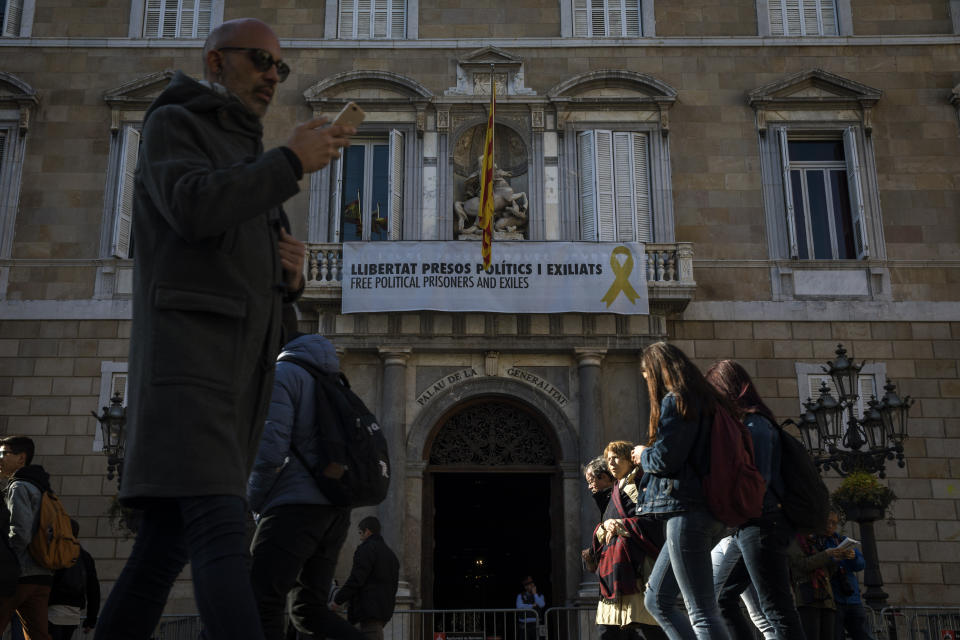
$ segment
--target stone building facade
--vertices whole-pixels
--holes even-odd
[[[177,68],[198,77],[203,35],[222,20],[253,15],[275,27],[292,70],[266,118],[266,144],[281,144],[292,125],[356,100],[369,113],[357,139],[374,166],[335,165],[305,180],[287,207],[297,236],[309,242],[308,286],[300,308],[302,329],[327,334],[341,351],[344,369],[386,424],[395,458],[392,493],[378,511],[402,560],[403,597],[414,606],[441,606],[451,532],[449,487],[462,487],[468,502],[484,487],[517,487],[501,501],[523,503],[544,521],[538,565],[555,605],[592,591],[578,559],[595,517],[579,468],[613,439],[639,440],[648,410],[637,357],[645,345],[662,338],[676,343],[704,366],[724,357],[744,362],[778,417],[794,417],[816,389],[818,368],[841,342],[868,365],[863,391],[880,394],[887,378],[914,399],[904,470],[890,464],[886,482],[898,494],[893,521],[877,523],[884,586],[894,604],[960,603],[960,495],[960,94],[960,0],[803,0],[801,15],[785,0],[480,1],[466,6],[452,0],[375,0],[371,3],[207,0],[5,0],[0,52],[0,432],[31,435],[107,584],[115,578],[131,546],[109,515],[116,482],[107,480],[93,412],[122,390],[128,350],[132,258],[128,201],[143,111]],[[527,194],[529,218],[522,238],[531,241],[639,240],[647,243],[649,315],[434,312],[341,314],[341,244],[345,239],[454,241],[459,231],[453,205],[463,194],[470,138],[485,124],[491,74],[496,85],[498,134],[512,141],[497,162],[513,162],[513,186]],[[370,203],[384,186],[370,176],[389,172],[383,208],[366,206],[355,223],[345,217],[355,182],[358,198]],[[604,220],[584,178],[612,193],[622,217]],[[463,524],[491,534],[513,525],[507,509]],[[191,610],[189,581],[179,581],[170,610]],[[602,156],[623,172],[612,177],[595,174]],[[460,577],[491,580],[479,564]],[[353,544],[347,544],[339,571],[345,577]]]

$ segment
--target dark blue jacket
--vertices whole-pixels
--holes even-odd
[[[862,602],[859,583],[855,573],[865,568],[865,560],[859,548],[855,547],[855,558],[842,560],[833,559],[842,571],[837,571],[831,575],[831,583],[835,602],[842,604],[861,604]],[[824,538],[824,548],[835,548],[847,537],[835,534]],[[850,589],[843,589],[840,582],[846,581]]]
[[[702,476],[709,471],[709,431],[713,414],[705,415],[696,408],[700,416],[699,422],[686,421],[677,410],[675,395],[671,392],[664,397],[661,403],[658,433],[655,443],[642,452],[641,465],[645,473],[640,482],[641,494],[637,510],[646,513],[671,513],[706,508],[702,487]]]
[[[316,465],[317,428],[315,382],[310,373],[294,363],[281,361],[277,363],[272,396],[264,429],[247,488],[250,509],[263,514],[272,507],[287,504],[329,504],[329,500],[322,494],[312,476],[291,451],[292,442],[310,465]],[[306,334],[293,339],[285,346],[281,356],[288,354],[309,362],[325,372],[332,373],[339,371],[339,362],[334,346],[324,337],[314,334]]]
[[[777,428],[763,415],[752,413],[746,416],[743,421],[751,434],[754,451],[754,463],[766,482],[767,489],[763,501],[763,513],[768,516],[781,510],[778,496],[783,494],[784,488],[780,469],[781,463],[780,435]]]

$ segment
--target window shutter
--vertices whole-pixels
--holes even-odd
[[[797,243],[795,213],[791,187],[789,151],[787,130],[783,127],[776,130],[779,143],[783,191],[787,222],[786,220],[789,242],[790,259],[796,259],[799,255]]]
[[[579,176],[580,208],[582,241],[597,241],[596,200],[595,177],[596,173],[595,162],[595,136],[593,131],[585,131],[578,134]]]
[[[768,7],[768,11],[770,26],[770,31],[771,35],[785,35],[784,26],[785,21],[783,0],[769,0]]]
[[[801,17],[801,11],[800,4],[801,0],[781,0],[784,4],[784,18],[783,16],[785,30],[784,35],[794,36],[805,35],[803,28],[803,21]]]
[[[114,235],[112,246],[112,255],[119,258],[128,258],[130,254],[132,227],[132,214],[134,191],[134,181],[139,151],[140,131],[133,127],[125,127],[118,176],[118,184],[115,208]]]
[[[638,0],[625,0],[625,16],[624,21],[626,30],[624,35],[627,37],[640,37],[641,33],[640,24],[640,12]]]
[[[388,212],[390,229],[389,240],[402,240],[403,208],[404,169],[403,156],[403,134],[397,130],[390,130],[389,165],[389,189],[390,203]]]
[[[179,13],[178,0],[163,0],[162,23],[160,36],[164,38],[175,38],[178,34],[178,17]]]
[[[636,241],[648,243],[653,241],[652,226],[652,214],[650,192],[649,153],[648,135],[644,133],[632,133],[633,151],[634,185],[634,196],[636,215]]]
[[[615,219],[616,228],[615,235],[615,240],[619,242],[627,242],[635,240],[634,179],[634,165],[632,155],[632,134],[628,132],[613,132],[613,163],[614,185]]]
[[[616,241],[615,202],[614,186],[613,147],[612,132],[608,130],[596,130],[595,144],[596,168],[596,196],[598,236],[600,241]]]
[[[606,35],[614,37],[621,37],[624,35],[623,14],[623,9],[622,4],[624,0],[607,0],[608,23],[609,27]]]
[[[844,142],[844,150],[847,168],[848,189],[850,193],[855,249],[856,247],[857,258],[864,258],[869,256],[869,248],[865,226],[865,216],[861,168],[857,148],[855,127],[847,127],[844,132],[843,138]]]
[[[371,2],[374,0],[357,0],[356,27],[356,37],[360,39],[367,39],[371,37]]]
[[[388,38],[401,39],[405,38],[406,14],[406,4],[405,0],[391,0],[390,19],[390,28]]]
[[[355,6],[355,0],[340,0],[340,22],[338,28],[338,38],[351,39],[357,37],[355,30],[356,23],[355,18],[356,7]]]
[[[160,37],[160,31],[162,19],[162,0],[147,0],[145,10],[143,37],[148,38],[153,38]]]
[[[877,385],[876,376],[872,373],[868,374],[862,374],[858,376],[858,387],[857,392],[858,396],[854,409],[854,413],[857,418],[862,418],[865,410],[872,396],[876,396],[877,392]],[[838,391],[831,377],[826,374],[810,374],[808,377],[810,396],[812,400],[816,401],[819,397],[819,390],[822,382],[826,383],[832,396],[839,401]],[[846,416],[843,417],[844,421],[846,421]]]
[[[331,165],[331,170],[334,184],[330,196],[330,204],[329,217],[333,222],[333,242],[341,242],[341,219],[343,204],[343,157],[340,158],[336,158]]]
[[[826,36],[833,36],[838,35],[838,30],[835,0],[819,0],[818,4],[820,11],[820,20],[822,27],[819,34]]]
[[[606,0],[590,0],[591,6],[591,36],[596,37],[606,36],[607,32],[605,18],[605,4]]]
[[[124,372],[116,372],[112,374],[110,384],[111,388],[110,395],[111,398],[115,396],[119,393],[122,398],[122,406],[127,406],[127,382],[128,374]]]
[[[372,37],[377,38],[386,38],[388,25],[388,6],[389,0],[372,0],[373,30]]]
[[[2,35],[10,37],[18,37],[20,34],[20,25],[22,17],[23,4],[23,0],[6,0],[6,9],[3,16]]]
[[[196,4],[199,0],[180,0],[181,4],[180,9],[180,26],[178,30],[178,37],[186,38],[189,37],[195,37],[196,9]]]
[[[574,24],[573,35],[577,37],[585,37],[589,36],[589,12],[587,4],[588,0],[573,0],[573,22]]]

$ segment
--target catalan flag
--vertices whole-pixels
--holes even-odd
[[[481,169],[481,185],[480,208],[478,218],[479,225],[482,230],[482,256],[484,269],[489,269],[491,265],[494,207],[493,181],[494,161],[494,129],[495,99],[495,85],[493,81],[493,75],[491,71],[491,96]]]

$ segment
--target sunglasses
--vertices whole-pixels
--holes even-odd
[[[218,51],[225,51],[230,50],[247,52],[251,62],[258,71],[263,72],[267,72],[272,66],[276,65],[279,82],[284,82],[287,78],[290,72],[290,68],[284,61],[275,59],[268,51],[258,48],[236,47],[221,47]]]

